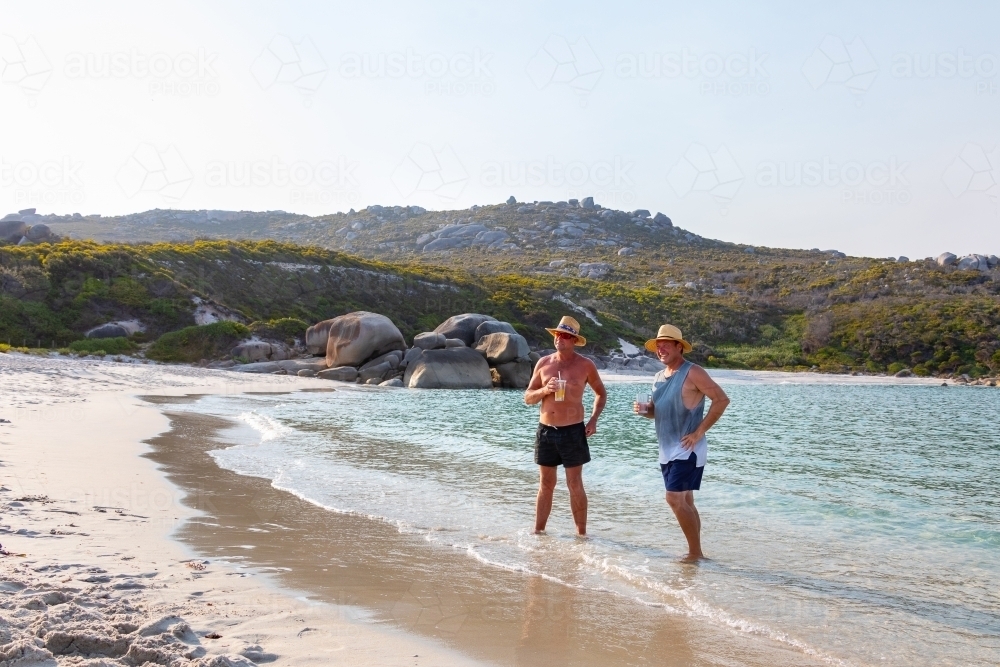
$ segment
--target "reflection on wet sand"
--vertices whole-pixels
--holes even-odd
[[[400,534],[394,526],[360,516],[330,512],[270,486],[269,480],[241,475],[218,468],[207,452],[220,446],[217,433],[232,424],[219,418],[187,414],[168,414],[173,430],[149,441],[153,449],[147,456],[158,463],[172,481],[189,494],[184,502],[205,513],[179,530],[178,537],[208,558],[224,559],[274,573],[279,584],[326,602],[361,607],[402,629],[436,639],[471,656],[499,664],[522,665],[709,665],[735,660],[741,664],[816,664],[804,656],[762,640],[746,637],[602,591],[583,590],[535,576],[488,566],[460,551],[432,547],[418,537]]]

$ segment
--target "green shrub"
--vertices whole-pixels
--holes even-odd
[[[202,359],[211,359],[226,355],[235,344],[250,335],[250,328],[236,322],[222,321],[207,325],[187,327],[178,331],[166,333],[153,343],[145,355],[150,359],[167,362],[196,362]]]
[[[904,364],[898,362],[894,362],[888,365],[888,374],[894,375],[905,368]]]
[[[9,344],[4,343],[0,343],[0,353],[6,353],[10,351],[11,347]]]
[[[786,341],[779,341],[770,345],[747,345],[733,346],[723,345],[716,348],[718,362],[722,364],[755,369],[782,367],[790,367],[800,364],[802,355],[801,350],[797,343]]]
[[[127,354],[139,350],[138,346],[127,338],[121,337],[114,338],[92,339],[77,340],[69,344],[69,349],[75,352],[89,354],[96,354],[100,351],[106,354]]]
[[[249,328],[252,333],[263,338],[267,338],[283,340],[290,339],[304,339],[305,332],[309,325],[305,321],[295,318],[282,318],[265,321],[261,321],[253,322]]]

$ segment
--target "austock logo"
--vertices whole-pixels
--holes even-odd
[[[432,630],[447,636],[453,636],[459,632],[468,617],[469,612],[460,596],[452,591],[441,591],[428,584],[414,583],[394,605],[391,612],[394,619],[404,627],[411,630],[419,629]]]
[[[304,94],[313,94],[317,92],[326,77],[328,68],[325,61],[313,41],[307,35],[297,42],[284,35],[276,35],[251,64],[251,74],[262,89],[266,90],[276,85],[285,85],[293,87]]]
[[[141,193],[155,193],[161,196],[165,202],[175,203],[184,197],[193,180],[193,175],[174,145],[170,145],[161,151],[151,143],[141,143],[125,162],[116,174],[116,181],[127,198],[131,198]]]
[[[260,188],[271,187],[288,189],[292,203],[312,203],[331,204],[344,203],[355,204],[360,198],[359,183],[354,175],[359,163],[340,157],[336,160],[325,160],[313,162],[303,160],[287,163],[275,156],[268,160],[217,160],[206,163],[205,186],[216,188]]]
[[[765,161],[758,165],[754,182],[760,187],[770,187],[841,188],[842,203],[863,204],[908,204],[911,200],[910,183],[906,175],[909,163],[898,161],[895,156],[883,161],[879,160],[863,163],[859,161],[837,162],[827,156],[819,160],[796,162],[783,162]]]
[[[616,58],[615,75],[622,79],[688,79],[700,81],[698,88],[703,95],[721,95],[734,96],[765,95],[771,90],[767,80],[768,74],[764,66],[769,54],[750,48],[746,53],[736,52],[723,54],[711,52],[696,53],[685,47],[679,52],[623,53]]]
[[[834,35],[827,35],[803,65],[802,72],[814,91],[827,86],[841,85],[854,94],[859,96],[868,90],[874,81],[879,71],[878,65],[871,53],[860,37],[855,37],[849,44]]]
[[[701,192],[706,193],[724,207],[728,206],[736,195],[744,179],[743,173],[727,148],[723,145],[713,152],[702,144],[694,143],[686,150],[684,154],[671,169],[667,177],[668,182],[679,197],[685,197],[692,193]]]
[[[18,204],[36,204],[51,205],[84,203],[84,183],[80,173],[83,167],[83,163],[67,156],[61,158],[39,162],[28,160],[8,162],[0,156],[0,187],[14,189],[14,201]]]
[[[39,93],[49,79],[52,69],[51,64],[34,37],[29,37],[20,42],[10,35],[0,35],[0,67],[2,71],[0,78],[4,84],[15,85],[25,93],[33,95]]]
[[[467,171],[451,147],[446,145],[437,151],[427,143],[418,143],[413,148],[394,170],[391,176],[391,181],[403,197],[410,197],[418,193],[432,194],[444,200],[454,200],[459,197],[469,178]]]
[[[149,79],[149,93],[174,96],[217,95],[219,91],[218,75],[214,68],[214,62],[219,54],[200,49],[195,52],[184,52],[173,54],[161,52],[146,54],[136,48],[127,52],[103,53],[71,53],[66,58],[63,69],[65,76],[71,79]]]
[[[943,176],[944,183],[955,198],[970,192],[983,192],[996,204],[1000,204],[1000,144],[988,153],[982,146],[970,143],[966,145],[955,159],[945,170]]]
[[[572,44],[563,36],[552,34],[535,54],[529,62],[526,69],[528,76],[539,90],[546,88],[551,85],[564,85],[584,96],[595,88],[603,72],[603,65],[585,38],[581,37]]]
[[[460,52],[449,54],[434,52],[426,54],[420,53],[410,47],[405,50],[383,53],[346,53],[341,58],[338,72],[341,77],[347,79],[426,79],[425,92],[429,94],[463,96],[473,94],[491,95],[495,91],[494,77],[489,64],[494,54],[475,49],[471,52]]]

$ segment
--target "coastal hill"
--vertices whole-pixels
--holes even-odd
[[[754,247],[704,238],[683,229],[661,213],[607,210],[588,201],[509,203],[449,211],[427,211],[419,207],[381,207],[314,217],[277,211],[257,212],[155,210],[120,217],[29,215],[59,237],[98,241],[47,241],[0,247],[0,342],[66,345],[103,321],[134,318],[148,323],[145,339],[194,323],[198,303],[212,303],[239,313],[248,322],[293,318],[310,323],[359,308],[387,314],[407,337],[429,329],[457,312],[484,312],[513,323],[535,347],[547,346],[544,328],[569,311],[583,322],[594,354],[606,354],[642,343],[664,321],[676,322],[696,344],[695,359],[713,366],[874,372],[988,375],[1000,371],[1000,268],[994,255],[917,259],[848,257],[835,250],[795,250]]]

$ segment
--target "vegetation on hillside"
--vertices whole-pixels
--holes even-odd
[[[404,254],[389,262],[324,248],[271,241],[200,241],[182,243],[110,244],[82,241],[0,248],[0,343],[16,346],[65,347],[82,340],[85,331],[104,322],[136,319],[146,328],[129,343],[158,342],[146,352],[152,358],[195,361],[225,353],[234,342],[250,334],[283,340],[300,336],[307,325],[354,310],[368,310],[388,315],[408,339],[459,312],[482,312],[510,322],[538,348],[550,345],[544,329],[569,312],[582,322],[591,352],[606,353],[620,347],[619,338],[639,345],[665,321],[679,325],[696,344],[694,358],[711,365],[745,368],[810,368],[883,372],[906,367],[919,374],[962,373],[977,375],[1000,372],[1000,286],[994,274],[949,270],[926,261],[905,263],[866,258],[836,258],[809,251],[760,250],[751,253],[730,244],[705,241],[645,248],[641,256],[620,257],[610,275],[599,280],[576,277],[575,272],[540,270],[523,256],[519,262],[472,248],[435,259]],[[192,329],[199,303],[228,308],[243,319],[248,328]]]
[[[146,352],[146,356],[157,361],[194,363],[204,359],[219,358],[227,354],[238,342],[250,335],[250,329],[242,324],[230,321],[221,321],[205,325],[186,327],[178,331],[165,333],[152,344]]]

